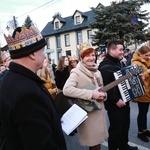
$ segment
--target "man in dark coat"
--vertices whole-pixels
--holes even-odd
[[[137,147],[133,147],[128,145],[128,136],[130,121],[130,111],[129,102],[124,102],[121,97],[121,95],[117,86],[115,86],[115,87],[108,91],[107,94],[107,99],[105,102],[105,107],[108,113],[109,120],[110,122],[109,133],[108,144],[109,150],[137,150]],[[109,83],[114,81],[115,79],[113,73],[121,69],[122,67],[120,61],[123,57],[123,44],[121,41],[117,40],[113,40],[108,43],[107,48],[108,52],[105,57],[103,61],[101,62],[99,66],[99,71],[100,69],[103,79],[104,85],[106,85]]]
[[[45,56],[44,51],[44,47],[47,43],[45,41],[33,26],[28,30],[23,28],[18,33],[16,28],[15,32],[17,33],[12,35],[15,40],[17,34],[17,38],[18,45],[15,45],[16,43],[10,45],[9,40],[5,37],[7,42],[10,49],[10,54],[12,61],[9,66],[9,70],[2,80],[0,88],[0,115],[6,138],[7,150],[67,150],[66,145],[61,126],[60,118],[54,104],[51,96],[43,84],[44,83],[36,74],[37,70],[42,67]],[[27,32],[28,36],[24,36]],[[22,38],[18,40],[18,37]],[[25,38],[22,40],[23,37]]]

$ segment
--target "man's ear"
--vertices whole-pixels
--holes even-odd
[[[35,55],[36,54],[32,53],[28,56],[32,59],[35,60]]]

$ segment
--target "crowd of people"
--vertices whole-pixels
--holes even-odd
[[[138,148],[129,145],[130,112],[130,102],[124,102],[117,86],[113,87],[107,91],[102,91],[101,88],[115,80],[113,73],[127,66],[132,65],[142,66],[143,70],[140,75],[143,81],[143,85],[145,89],[144,95],[133,100],[138,105],[137,127],[138,125],[137,137],[144,142],[149,142],[150,132],[147,126],[148,121],[147,114],[149,110],[150,98],[150,47],[146,46],[139,47],[132,55],[130,49],[125,49],[122,41],[113,39],[107,43],[107,50],[97,57],[96,56],[96,51],[89,42],[79,44],[79,58],[74,55],[60,57],[57,65],[51,63],[48,57],[44,52],[44,48],[46,44],[45,38],[44,40],[39,33],[39,39],[35,41],[33,35],[27,40],[33,40],[34,42],[24,47],[17,47],[13,50],[1,52],[2,63],[0,67],[0,146],[3,145],[2,150],[48,150],[52,149],[57,150],[67,150],[67,148],[61,125],[61,117],[55,103],[55,99],[58,93],[62,93],[66,96],[74,98],[84,99],[88,101],[95,100],[98,105],[99,109],[94,111],[88,112],[88,117],[76,130],[81,145],[89,147],[89,150],[100,150],[103,142],[108,139],[108,150],[138,150]],[[16,33],[23,34],[20,26],[14,32],[12,37],[18,41],[18,45],[20,45],[22,41],[17,38]],[[108,115],[109,123],[109,128],[106,121],[106,115]]]

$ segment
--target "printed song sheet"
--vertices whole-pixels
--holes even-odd
[[[62,123],[62,128],[64,132],[68,135],[81,124],[84,120],[88,118],[87,114],[88,113],[77,105],[75,103],[73,106],[69,108],[65,114],[63,115],[61,119]]]

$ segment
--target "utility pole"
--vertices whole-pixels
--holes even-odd
[[[15,29],[17,28],[17,25],[16,18],[17,17],[13,16],[13,20]]]

